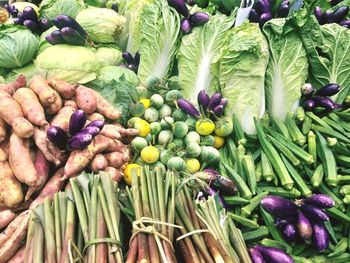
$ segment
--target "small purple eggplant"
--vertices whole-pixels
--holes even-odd
[[[337,5],[338,4],[344,0],[329,0],[330,5],[333,6]]]
[[[254,8],[253,8],[249,14],[249,20],[254,23],[258,23],[260,20],[260,16]]]
[[[46,29],[50,28],[50,21],[47,19],[40,19],[39,22],[39,24],[43,31],[44,30],[48,30]]]
[[[330,10],[327,11],[322,15],[320,20],[319,21],[321,25],[331,23],[333,22],[333,12]]]
[[[286,241],[290,242],[294,242],[296,240],[297,236],[297,234],[295,226],[292,224],[288,224],[284,227],[283,231],[283,235],[286,240]]]
[[[334,83],[330,83],[321,88],[322,89],[317,90],[315,94],[322,97],[332,96],[336,94],[340,91],[340,86]]]
[[[290,9],[288,5],[284,4],[282,5],[278,8],[277,14],[277,18],[278,17],[284,18],[287,17],[289,13],[289,9]]]
[[[312,226],[308,218],[300,211],[299,210],[297,217],[296,227],[298,232],[298,235],[305,240],[311,240],[312,234]]]
[[[321,208],[331,208],[335,205],[335,201],[329,196],[325,194],[315,194],[310,197],[304,200],[304,204],[305,203]]]
[[[206,187],[203,191],[207,196],[211,196],[216,197],[218,198],[219,202],[224,208],[228,208],[228,207],[224,199],[220,193],[216,190],[212,188],[209,186],[210,187]]]
[[[90,134],[86,133],[79,133],[75,135],[68,140],[68,148],[71,150],[80,150],[85,148],[92,142],[93,138],[94,137]]]
[[[86,123],[87,119],[85,114],[83,110],[76,110],[71,116],[69,124],[69,134],[72,136],[76,134],[82,130]]]
[[[314,100],[315,99],[310,98],[310,99],[305,100],[303,104],[305,109],[308,111],[310,111],[314,110],[315,106],[316,108],[316,104]]]
[[[222,97],[223,96],[219,93],[216,93],[211,96],[207,107],[209,111],[211,111],[217,106],[220,104]]]
[[[61,34],[60,30],[56,30],[52,32],[51,33],[51,34],[45,37],[45,38],[49,43],[53,45],[65,43],[65,41]]]
[[[313,98],[316,107],[320,107],[324,108],[328,110],[333,110],[337,107],[336,106],[333,100],[327,97],[322,97],[318,96]]]
[[[285,252],[283,250],[272,247],[258,246],[255,247],[259,250],[258,251],[263,255],[263,258],[267,261],[265,262],[274,263],[294,263],[294,261],[292,257],[290,256]]]
[[[290,222],[293,220],[282,218],[277,218],[275,224],[278,228],[283,228],[287,225],[292,223]]]
[[[191,15],[190,14],[189,20],[191,24],[191,25],[195,26],[199,26],[204,24],[208,22],[209,20],[209,15],[207,13],[201,12],[197,12]]]
[[[315,17],[316,17],[319,22],[320,22],[323,14],[322,9],[318,6],[316,6],[314,10]]]
[[[186,113],[192,116],[199,117],[200,117],[200,113],[199,112],[193,105],[193,104],[186,100],[182,98],[180,98],[177,102],[178,107]]]
[[[257,12],[261,14],[271,12],[271,5],[269,1],[270,0],[258,0],[255,6],[255,8],[257,11]]]
[[[186,5],[186,2],[183,0],[168,0],[168,4],[172,7],[176,9],[175,10],[183,16],[185,17],[189,17],[190,13]]]
[[[329,219],[328,214],[327,216],[326,212],[322,209],[311,205],[305,204],[301,206],[301,209],[306,216],[312,220],[317,222],[321,222],[328,221]]]
[[[14,24],[18,25],[22,24],[23,20],[22,22],[22,19],[21,19],[17,17],[18,18],[13,18],[13,20]]]
[[[219,105],[221,105],[225,107],[227,105],[228,101],[228,99],[222,98]]]
[[[138,67],[140,62],[140,53],[138,52],[136,52],[134,56],[133,63],[135,65]]]
[[[264,197],[261,202],[261,206],[269,213],[274,216],[285,218],[296,214],[298,210],[298,207],[294,202],[284,198],[277,196],[273,196],[269,195],[269,196]]]
[[[340,22],[339,21],[339,25],[344,26],[342,27],[350,28],[350,19],[345,19],[347,20],[344,20]]]
[[[205,110],[206,112],[207,106],[208,108],[209,100],[210,100],[209,96],[205,90],[201,90],[198,94],[197,99],[198,104],[204,112]]]
[[[47,132],[47,136],[49,140],[50,141],[56,146],[61,149],[65,149],[67,146],[68,137],[65,131],[59,127],[53,126],[52,126],[48,128]]]
[[[32,20],[24,20],[23,23],[23,25],[27,27],[29,30],[34,31],[38,30],[38,23]]]
[[[224,107],[223,105],[220,105],[216,106],[213,110],[213,114],[214,112],[215,116],[220,117],[223,115],[224,111]]]
[[[341,6],[337,8],[333,13],[333,22],[337,23],[344,19],[345,19],[349,12],[349,7],[347,6]]]
[[[266,22],[267,22],[273,18],[271,13],[263,13],[260,17],[260,22],[259,24],[261,28]]]
[[[309,83],[305,83],[301,89],[302,94],[305,96],[311,96],[313,94],[315,90],[313,86],[311,86],[313,85]]]
[[[99,128],[100,131],[103,129],[105,122],[104,120],[95,120],[91,122],[86,126],[86,128],[89,127],[95,127]]]
[[[100,132],[100,129],[98,127],[94,126],[89,126],[91,127],[87,127],[81,130],[80,133],[84,133],[91,134],[93,138],[94,137]]]
[[[327,230],[323,224],[324,223],[316,223],[314,224],[313,225],[313,244],[314,248],[318,250],[320,252],[322,252],[328,248],[329,244],[329,235]]]
[[[192,31],[192,27],[188,18],[183,18],[180,23],[180,28],[183,33],[188,34]]]
[[[210,184],[214,189],[219,191],[224,194],[231,195],[233,195],[237,193],[237,188],[233,181],[225,177],[220,175],[216,170],[210,168],[206,168],[201,172],[196,173],[195,175],[202,180],[203,180]]]
[[[128,52],[123,52],[122,54],[122,58],[124,59],[127,64],[132,64],[134,61],[133,56]]]
[[[28,6],[23,9],[22,14],[24,20],[33,20],[34,22],[38,22],[38,17],[36,12],[32,7]]]
[[[253,247],[251,248],[249,248],[249,253],[253,263],[265,263],[265,261],[262,255],[259,251],[259,250]]]

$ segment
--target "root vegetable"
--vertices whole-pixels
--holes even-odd
[[[0,162],[0,199],[2,199],[4,204],[8,207],[15,207],[19,205],[23,200],[23,193],[21,183],[18,181],[10,167],[9,163],[7,161],[5,162]]]
[[[2,119],[0,117],[0,143],[1,143],[6,140],[6,122]]]
[[[58,113],[62,108],[63,104],[63,102],[58,92],[54,90],[53,91],[54,95],[55,93],[56,100],[45,108],[46,112],[50,115],[54,115]]]
[[[124,154],[120,152],[113,152],[111,153],[105,154],[105,156],[108,161],[108,166],[110,166],[116,168],[121,168],[128,160],[128,158],[125,158]]]
[[[65,183],[63,179],[64,171],[63,167],[58,170],[55,173],[49,180],[34,201],[30,204],[30,209],[33,209],[40,204],[43,203],[44,199],[47,198],[53,199],[54,194],[60,191],[64,187]]]
[[[65,99],[70,99],[75,96],[76,90],[78,86],[77,84],[71,84],[63,80],[51,79],[49,79],[48,82],[49,85],[55,90]]]
[[[86,114],[90,114],[96,111],[97,107],[97,100],[93,90],[90,89],[84,86],[81,85],[77,88],[76,93],[76,102],[79,108],[83,110]]]
[[[56,99],[56,94],[53,89],[49,86],[47,82],[43,77],[39,75],[35,75],[31,80],[29,86],[31,90],[33,90],[38,97],[40,102],[43,106],[48,106],[52,103],[54,103],[57,98]]]
[[[122,125],[118,124],[114,124],[114,127],[115,125],[118,129],[118,132],[123,136],[134,136],[139,135],[139,130],[137,129],[131,128],[125,129]]]
[[[106,121],[105,120],[104,116],[99,113],[95,112],[96,113],[93,113],[87,116],[87,120],[89,121],[100,120]]]
[[[1,118],[13,128],[14,133],[16,133],[19,137],[24,138],[28,138],[32,136],[33,134],[33,125],[26,119],[24,117],[21,107],[11,96],[6,93],[0,91],[0,118]]]
[[[13,257],[18,250],[22,244],[23,241],[25,240],[28,227],[29,219],[29,212],[28,210],[23,212],[17,217],[20,217],[20,221],[18,223],[15,227],[15,230],[11,233],[13,234],[7,235],[7,237],[2,245],[1,244],[0,251],[0,262],[6,262],[12,257]]]
[[[123,173],[119,170],[113,167],[107,167],[105,170],[105,172],[109,173],[111,177],[114,181],[120,182],[121,181],[123,177]]]
[[[7,209],[0,212],[0,229],[2,229],[8,226],[16,217],[16,213],[9,209]]]
[[[0,233],[0,250],[3,245],[10,237],[15,231],[18,226],[21,222],[23,220],[28,216],[29,218],[29,210],[26,210],[19,215],[12,221],[10,223],[3,232]]]
[[[7,84],[0,84],[0,91],[3,91],[7,93],[12,96],[16,91],[18,89],[24,87],[26,87],[27,82],[25,76],[21,74],[21,75],[18,76],[15,81],[12,82]]]
[[[53,119],[51,123],[52,126],[56,126],[61,128],[62,129],[67,132],[69,129],[69,122],[72,114],[75,112],[75,108],[74,108],[70,106],[64,106]]]
[[[10,138],[9,153],[9,163],[12,170],[17,179],[23,183],[27,184],[29,186],[34,186],[37,180],[37,174],[33,163],[31,159],[29,143],[29,139],[23,139],[19,137],[15,134],[12,134]]]
[[[121,116],[121,112],[117,109],[113,107],[110,103],[97,92],[93,90],[92,91],[94,95],[97,100],[97,111],[105,117],[113,120],[117,119]]]
[[[21,263],[25,262],[25,246],[22,246],[22,248],[20,248],[17,252],[7,263]]]
[[[25,88],[20,88],[14,93],[13,97],[21,107],[22,111],[24,115],[33,125],[40,126],[44,126],[48,124],[48,123],[45,118],[45,115],[44,110],[38,99],[36,95],[31,89]]]
[[[8,155],[7,154],[4,150],[0,148],[0,162],[3,162],[7,160],[8,159]]]
[[[108,162],[104,155],[100,154],[97,154],[94,158],[91,163],[91,167],[92,171],[96,172],[105,170],[107,168],[108,164]]]
[[[38,178],[37,182],[36,182],[35,186],[31,187],[29,187],[25,197],[25,200],[27,200],[31,197],[33,193],[39,190],[44,186],[48,179],[50,164],[45,157],[43,153],[39,150],[38,149],[34,162],[34,166],[36,170]]]
[[[64,101],[64,106],[69,106],[75,109],[76,111],[78,108],[78,107],[75,101],[76,100],[68,100]]]
[[[119,132],[119,128],[116,126],[112,124],[105,124],[103,128],[100,133],[100,134],[112,139],[119,139],[121,138],[121,134]]]

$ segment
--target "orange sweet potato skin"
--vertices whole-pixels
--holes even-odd
[[[52,88],[48,85],[47,81],[43,77],[39,75],[35,75],[31,80],[29,84],[30,89],[33,90],[38,97],[40,102],[43,106],[48,106],[56,100],[56,94]]]
[[[105,172],[109,173],[113,180],[119,182],[121,181],[123,177],[123,173],[119,170],[113,167],[107,167],[105,170]]]
[[[59,94],[56,90],[53,90],[53,94],[54,93],[56,98],[54,102],[49,105],[45,108],[46,113],[50,115],[54,115],[56,114],[62,109],[63,103],[62,99]]]
[[[6,133],[7,135],[6,126],[6,122],[2,119],[0,117],[0,143],[1,143],[6,140]]]
[[[0,199],[2,199],[4,204],[8,207],[15,207],[19,205],[23,202],[23,192],[21,183],[18,181],[10,167],[9,163],[6,161],[4,162],[0,162]]]
[[[16,253],[7,263],[24,263],[25,261],[25,245],[23,245],[22,248],[19,249]]]
[[[39,126],[44,126],[48,124],[48,123],[45,118],[45,115],[44,110],[38,99],[36,95],[31,89],[25,88],[21,88],[17,90],[13,96],[14,100],[16,100],[19,105],[20,105],[25,117],[34,125]]]
[[[97,108],[96,110],[105,117],[109,119],[114,120],[118,119],[121,115],[121,112],[117,109],[113,107],[110,103],[97,92],[93,90],[91,90],[95,96],[97,100]]]
[[[108,165],[108,162],[104,155],[100,154],[96,154],[96,155],[93,159],[91,163],[91,168],[93,172],[97,172],[102,171],[106,169]]]
[[[62,98],[66,99],[70,99],[75,96],[76,90],[78,85],[76,84],[71,84],[65,81],[61,80],[53,79],[49,79],[48,82],[48,84],[62,96]]]
[[[106,154],[105,155],[105,156],[108,161],[108,166],[116,168],[121,168],[128,160],[129,159],[125,157],[123,153],[119,152],[114,152]]]
[[[69,127],[69,123],[71,116],[75,111],[75,110],[73,107],[69,106],[64,106],[53,119],[51,123],[52,126],[56,126],[61,128],[65,131],[68,131]]]
[[[7,154],[4,150],[0,148],[0,162],[6,161],[8,159],[8,155]]]
[[[96,111],[97,105],[97,100],[92,90],[84,86],[81,85],[77,88],[76,93],[76,100],[77,106],[87,114],[90,114]]]
[[[21,74],[16,78],[16,80],[10,83],[6,84],[0,84],[0,91],[3,91],[7,93],[12,96],[16,91],[18,89],[24,87],[26,87],[27,81],[25,76]]]

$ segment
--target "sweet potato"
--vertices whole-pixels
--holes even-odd
[[[29,86],[31,90],[33,90],[38,97],[40,102],[43,106],[48,106],[56,100],[56,94],[53,89],[49,86],[47,82],[43,77],[39,75],[35,75],[31,80]]]
[[[4,150],[0,148],[0,162],[6,161],[8,159],[8,155],[7,154]]]
[[[113,167],[107,167],[105,170],[105,172],[109,173],[114,181],[120,182],[121,181],[123,177],[123,173],[119,170]]]
[[[8,226],[16,217],[16,213],[9,209],[7,209],[0,212],[0,229],[2,229]]]
[[[105,117],[113,120],[117,119],[121,116],[121,112],[117,109],[113,107],[110,103],[97,92],[93,90],[91,90],[95,96],[97,100],[97,108],[96,110]]]
[[[63,80],[51,79],[49,79],[48,82],[49,85],[55,90],[65,99],[69,99],[75,96],[76,90],[78,86],[78,84],[71,84]]]
[[[55,193],[59,192],[64,187],[65,183],[63,179],[64,171],[63,167],[59,169],[55,172],[55,173],[44,186],[40,193],[30,205],[30,209],[34,209],[39,204],[43,203],[44,199],[47,198],[53,199]]]
[[[25,261],[25,245],[23,245],[16,253],[7,263],[24,263]]]
[[[104,116],[99,113],[95,112],[93,113],[88,115],[87,118],[88,121],[101,120],[105,120]]]
[[[112,139],[119,139],[121,138],[121,134],[119,132],[119,128],[116,126],[112,124],[105,124],[103,128],[100,133],[100,134]]]
[[[18,181],[10,167],[9,163],[7,161],[3,162],[0,162],[0,196],[3,200],[3,203],[8,207],[15,207],[19,205],[23,200],[23,193],[21,183]]]
[[[6,128],[6,122],[2,119],[0,117],[0,143],[1,143],[6,140],[6,133],[7,135]]]
[[[90,114],[96,111],[97,105],[97,100],[92,90],[84,86],[80,85],[79,85],[76,91],[76,102],[79,108],[79,109],[83,110],[86,114]]]
[[[43,153],[39,150],[38,150],[36,154],[34,162],[34,166],[36,170],[38,178],[37,182],[36,182],[35,186],[31,187],[28,188],[25,198],[25,200],[27,200],[31,197],[33,193],[39,190],[44,186],[48,179],[50,164],[45,157]]]
[[[24,211],[16,217],[15,217],[13,221],[12,220],[8,226],[7,226],[5,230],[0,233],[0,250],[2,246],[10,237],[16,230],[20,223],[28,217],[29,219],[29,215],[30,211],[28,210],[26,210]]]
[[[0,91],[3,91],[7,93],[12,96],[16,91],[18,89],[24,87],[26,87],[27,82],[25,76],[21,74],[22,75],[18,75],[15,81],[12,82],[7,84],[0,84]]]
[[[0,262],[3,263],[7,262],[11,257],[13,257],[21,246],[23,241],[25,240],[28,228],[29,220],[30,215],[28,210],[23,212],[18,216],[21,219],[15,227],[15,230],[11,233],[13,234],[7,235],[7,237],[4,242],[0,247]]]
[[[0,91],[0,118],[1,118],[13,128],[14,133],[16,133],[19,137],[24,138],[28,138],[32,136],[34,131],[33,129],[33,125],[26,119],[25,119],[20,105],[8,94]]]
[[[78,107],[75,101],[76,100],[68,100],[64,101],[64,106],[70,106],[74,108],[76,111],[78,108]]]
[[[116,168],[121,168],[128,160],[128,158],[124,157],[124,154],[120,152],[113,152],[111,153],[105,154],[105,157],[108,161],[108,166],[110,166]]]
[[[21,107],[22,111],[24,115],[33,125],[40,126],[44,126],[48,124],[48,123],[45,118],[45,115],[44,110],[38,99],[36,95],[31,89],[25,88],[20,88],[14,93],[13,97]]]
[[[9,141],[9,140],[5,140],[4,142],[0,143],[0,149],[5,152],[8,158]]]
[[[9,153],[9,163],[12,170],[14,174],[19,181],[28,185],[29,186],[34,186],[37,180],[37,174],[33,163],[31,159],[29,144],[29,140],[20,138],[16,134],[12,134],[10,138]]]
[[[69,129],[69,123],[71,116],[75,111],[75,110],[73,107],[69,106],[64,106],[53,119],[51,123],[52,126],[56,126],[61,128],[65,131],[67,132]]]
[[[137,129],[130,128],[126,129],[121,125],[116,123],[117,124],[112,124],[117,127],[118,131],[121,135],[122,136],[135,136],[139,134],[139,130]]]
[[[92,161],[91,164],[91,168],[93,172],[95,172],[102,171],[106,169],[108,165],[108,161],[107,160],[103,154],[96,154],[96,155]]]
[[[53,90],[54,94],[55,92],[56,100],[45,108],[46,113],[50,115],[55,115],[62,109],[63,103],[62,99],[58,93],[57,91]]]

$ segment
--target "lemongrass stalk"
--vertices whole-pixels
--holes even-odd
[[[35,214],[32,210],[30,213],[30,218],[28,226],[26,244],[25,253],[26,263],[32,263],[33,261],[33,257],[34,249],[38,248],[35,245],[34,247],[35,231],[35,224],[36,226],[35,218]]]
[[[166,174],[167,179],[168,178],[170,178],[169,182],[171,182],[169,189],[170,188],[171,189],[170,193],[170,197],[168,202],[167,211],[167,219],[170,224],[174,224],[175,220],[175,190],[176,192],[175,186],[176,188],[175,181],[175,176],[173,172],[169,173],[168,171]],[[169,226],[167,229],[168,234],[167,235],[170,241],[173,242],[174,236],[174,228]],[[166,179],[166,185],[167,183],[168,179],[167,181]]]
[[[229,227],[229,232],[230,240],[232,245],[239,257],[242,263],[243,262],[248,263],[252,263],[249,253],[242,235],[239,229],[237,229],[235,225],[232,220],[233,219],[228,219]]]
[[[63,246],[60,263],[69,263],[68,246],[69,241],[72,240],[74,241],[75,233],[75,228],[76,224],[75,219],[75,206],[72,200],[67,200],[67,208],[65,225],[65,229]]]
[[[135,263],[137,259],[138,255],[137,256],[138,248],[138,241],[137,237],[136,237],[131,240],[131,241],[127,255],[127,257],[125,263]]]
[[[90,240],[92,240],[96,238],[97,228],[97,203],[98,201],[97,186],[99,182],[99,178],[97,175],[93,181],[93,185],[91,191],[91,199],[89,210],[90,217],[89,224],[89,236]],[[89,246],[87,251],[88,263],[95,263],[96,259],[96,247],[93,243],[91,246]]]
[[[108,248],[108,263],[119,263],[121,262],[117,262],[117,261],[114,255],[114,249],[113,247],[109,245]]]
[[[84,246],[84,235],[81,227],[79,223],[77,233],[76,246],[80,254],[82,253]],[[77,257],[79,256],[78,252],[74,252],[76,258]],[[78,220],[77,223],[79,222]]]
[[[155,191],[153,197],[154,200],[154,204],[155,210],[153,214],[153,218],[158,219],[160,219],[160,214],[159,207],[158,196]],[[157,190],[156,176],[155,172],[154,174],[153,172],[149,178],[151,183],[149,184],[151,185],[150,192],[153,192],[156,188]]]
[[[33,246],[35,246],[35,248],[33,256],[33,263],[43,263],[44,261],[44,255],[45,251],[44,246],[45,241],[44,234],[44,230],[42,224],[38,220],[35,224],[35,237],[33,241]]]
[[[170,173],[168,172],[163,172],[164,182],[164,199],[165,201],[164,206],[166,207],[168,206],[169,192],[171,186],[171,182],[172,176],[168,174]]]
[[[44,208],[45,228],[45,232],[46,250],[46,254],[45,252],[46,258],[46,262],[49,263],[56,263],[56,250],[55,233],[55,229],[54,218],[50,199],[45,197],[44,202]]]
[[[154,192],[155,187],[154,189],[152,186],[152,180],[154,180],[155,174],[152,172],[151,172],[148,177],[147,180],[147,189],[149,197],[150,208],[153,220],[154,219],[159,219],[157,216],[157,211],[156,213],[157,208],[155,207],[157,207],[156,203],[157,197]]]
[[[54,196],[53,203],[54,215],[55,233],[56,251],[56,261],[59,262],[60,260],[62,248],[61,228],[60,219],[61,221],[60,212],[59,197],[58,193],[55,193]]]
[[[101,239],[107,237],[107,230],[105,221],[100,203],[98,203],[97,206],[97,229],[96,238]],[[105,243],[101,243],[96,245],[96,259],[98,259],[98,262],[102,262],[103,263],[108,262],[108,245]]]
[[[160,221],[162,222],[166,222],[165,199],[170,198],[168,196],[165,198],[164,197],[164,175],[161,169],[159,168],[157,169],[156,167],[156,178],[157,188],[158,202],[160,214]],[[166,227],[165,225],[161,225],[161,229],[162,229],[161,233],[164,235],[166,235]]]
[[[61,233],[61,239],[64,240],[65,233],[66,229],[66,225],[67,209],[67,197],[65,192],[60,192],[58,193],[59,197],[59,205],[60,215]]]

